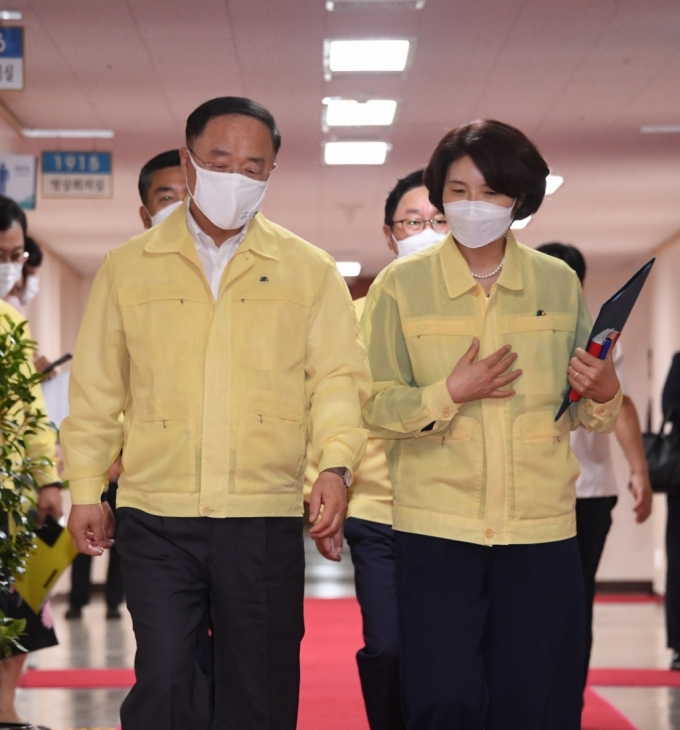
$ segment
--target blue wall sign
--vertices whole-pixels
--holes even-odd
[[[20,27],[0,27],[0,90],[22,90],[24,86],[24,29]]]
[[[42,193],[44,197],[73,198],[107,198],[112,196],[112,165],[110,152],[59,152],[42,152]]]

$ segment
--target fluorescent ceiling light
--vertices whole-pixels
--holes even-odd
[[[405,70],[410,46],[409,40],[333,40],[328,43],[328,65],[331,73],[342,72],[399,72]]]
[[[0,10],[0,21],[18,21],[22,20],[22,13],[19,11],[4,10]]]
[[[329,127],[334,126],[388,126],[393,122],[398,102],[394,100],[370,100],[363,103],[349,99],[336,99],[330,98],[323,101],[327,104],[326,117],[326,123]]]
[[[114,138],[114,130],[100,129],[83,130],[77,129],[30,129],[26,128],[21,130],[22,137],[31,138],[50,138],[73,139],[109,139]]]
[[[408,8],[421,9],[424,7],[426,0],[326,0],[326,10],[331,11],[337,9],[349,7],[377,7],[390,9],[407,7]]]
[[[510,227],[513,230],[519,230],[523,229],[528,225],[531,220],[533,216],[529,216],[525,218],[520,220],[518,220],[513,222]]]
[[[557,191],[558,188],[562,185],[564,181],[563,177],[557,175],[549,174],[546,179],[546,195],[550,195]]]
[[[675,133],[680,133],[680,124],[671,124],[669,125],[650,125],[642,126],[640,131],[644,134],[652,134]]]
[[[339,272],[343,277],[352,278],[358,276],[361,270],[361,264],[358,262],[345,261],[347,262],[337,261],[336,265]]]
[[[377,165],[384,164],[388,150],[388,144],[384,142],[364,141],[344,141],[342,142],[326,142],[324,150],[324,160],[327,165]]]

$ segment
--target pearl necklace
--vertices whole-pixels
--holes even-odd
[[[485,279],[490,278],[498,274],[502,269],[504,264],[505,258],[503,258],[497,268],[491,272],[486,274],[475,274],[474,272],[470,272],[475,279]]]

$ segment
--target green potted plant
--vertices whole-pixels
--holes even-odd
[[[46,415],[34,407],[34,388],[44,377],[30,369],[29,360],[37,345],[26,337],[26,322],[15,323],[6,316],[4,321],[0,322],[0,598],[11,591],[16,576],[24,572],[26,559],[34,544],[35,526],[28,513],[35,504],[36,485],[32,474],[36,468],[52,464],[48,457],[34,458],[28,456],[26,438],[49,426]],[[25,627],[25,621],[8,618],[0,609],[0,658],[9,655],[11,647],[21,647],[21,636]],[[0,722],[0,728],[33,728],[28,724]]]

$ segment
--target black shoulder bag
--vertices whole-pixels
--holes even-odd
[[[663,422],[658,432],[653,432],[648,428],[647,432],[642,435],[644,448],[647,460],[650,479],[653,492],[675,494],[680,493],[680,428],[676,427],[668,434],[664,433],[666,425],[674,411],[664,416]]]

